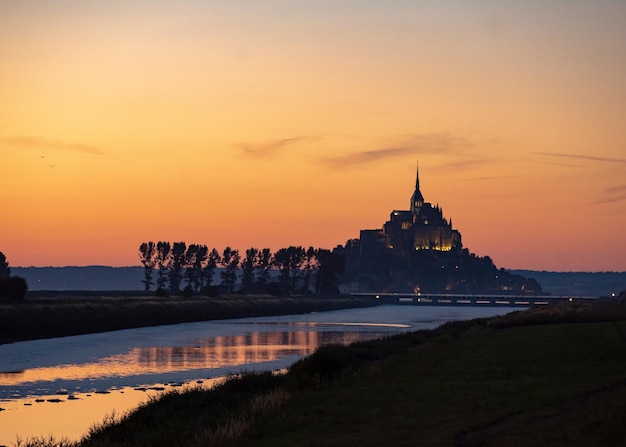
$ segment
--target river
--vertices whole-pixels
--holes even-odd
[[[376,307],[284,316],[251,318],[180,324],[14,343],[0,346],[0,446],[16,444],[18,439],[53,436],[57,439],[79,440],[93,425],[114,414],[120,415],[136,407],[151,397],[174,388],[193,386],[209,386],[226,375],[243,371],[278,370],[287,367],[296,360],[312,353],[320,346],[331,343],[345,344],[414,330],[434,328],[448,321],[469,319],[504,314],[515,309],[503,307],[415,306],[384,305]]]

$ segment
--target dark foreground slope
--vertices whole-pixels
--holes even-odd
[[[292,400],[273,415],[266,425],[237,446],[260,446],[434,446],[444,445],[471,446],[555,446],[626,445],[626,321],[594,323],[571,323],[512,326],[505,320],[492,325],[479,323],[455,335],[455,325],[445,328],[431,340],[355,374],[346,375]]]
[[[61,292],[55,292],[54,296],[34,298],[16,304],[0,303],[0,344],[24,340],[83,334],[142,327],[189,322],[260,316],[295,314],[349,308],[370,306],[375,304],[373,299],[346,297],[330,297],[308,296],[297,297],[249,296],[236,295],[210,298],[204,296],[188,298],[177,297],[167,298],[148,296],[126,296],[122,293],[117,293],[113,296],[95,296],[91,292],[87,297],[73,292],[66,295]]]
[[[548,307],[493,319],[450,323],[436,330],[415,332],[344,347],[327,346],[293,365],[287,374],[279,376],[268,373],[231,378],[222,386],[210,391],[171,392],[118,421],[108,422],[90,432],[81,443],[86,446],[350,446],[521,446],[624,445],[626,435],[626,307],[600,304],[600,306]]]

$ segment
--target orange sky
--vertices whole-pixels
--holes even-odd
[[[414,183],[415,163],[419,158],[422,191],[427,201],[438,203],[462,234],[464,245],[479,256],[490,255],[498,267],[575,271],[626,271],[626,135],[623,130],[626,107],[626,3],[607,0],[530,2],[467,1],[310,1],[264,0],[245,2],[112,0],[107,2],[25,0],[0,3],[0,248],[12,266],[83,265],[138,265],[137,253],[140,242],[164,240],[239,248],[299,245],[331,248],[358,235],[361,228],[380,228],[392,209],[408,209]]]

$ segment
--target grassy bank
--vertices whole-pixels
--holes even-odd
[[[626,323],[623,307],[610,305],[601,308],[586,305],[573,307],[552,306],[497,318],[450,323],[436,330],[415,332],[347,346],[327,346],[293,365],[286,375],[278,376],[268,373],[231,378],[224,386],[208,391],[172,392],[117,421],[109,421],[94,429],[82,442],[82,446],[315,446],[431,446],[623,445],[626,438]]]
[[[572,323],[499,327],[478,324],[457,335],[442,330],[440,336],[360,373],[344,376],[289,402],[242,442],[232,443],[238,446],[382,446],[426,446],[447,445],[452,446],[623,445],[626,440],[626,321],[597,323]]]
[[[82,296],[74,292],[69,296],[58,293],[54,296],[45,296],[34,298],[15,304],[0,303],[0,344],[25,340],[91,333],[150,326],[221,319],[261,316],[295,314],[375,305],[373,300],[348,297],[324,297],[312,296],[290,297],[275,297],[267,295],[249,296],[238,295],[218,297],[198,297],[186,298],[180,297],[164,298],[152,296],[128,296],[118,293],[114,296]]]

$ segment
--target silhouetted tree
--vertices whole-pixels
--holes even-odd
[[[205,286],[208,290],[212,287],[212,282],[215,270],[221,262],[221,257],[219,252],[214,247],[208,255],[203,269]]]
[[[275,252],[273,258],[273,266],[278,269],[279,276],[278,279],[280,284],[285,291],[289,291],[289,254],[287,248],[281,248]]]
[[[157,282],[157,290],[164,292],[166,288],[167,282],[167,273],[171,248],[171,244],[168,242],[159,241],[157,244],[157,252],[156,254],[158,271]]]
[[[196,254],[196,244],[191,244],[187,246],[184,258],[183,266],[185,270],[184,274],[184,278],[187,282],[187,286],[193,291],[192,283],[194,282],[195,273],[192,266],[195,262]]]
[[[169,284],[171,292],[176,292],[180,291],[180,284],[182,280],[182,270],[185,264],[186,246],[186,242],[174,242],[172,246],[168,267],[169,267]]]
[[[4,254],[0,251],[0,301],[19,301],[23,300],[28,289],[27,283],[25,279],[21,277],[11,277],[9,264]]]
[[[23,300],[28,289],[27,283],[25,279],[21,277],[14,276],[7,279],[0,280],[0,301],[21,301]]]
[[[5,280],[9,278],[10,276],[10,268],[5,256],[1,251],[0,253],[0,280]]]
[[[195,284],[196,292],[203,290],[205,286],[205,267],[209,254],[209,248],[205,245],[198,245],[198,252],[195,260],[194,267],[193,267],[196,273],[196,277],[197,283]]]
[[[222,283],[227,293],[231,294],[233,293],[237,277],[237,270],[239,266],[240,256],[238,250],[226,247],[222,254],[221,264],[224,269],[221,273]]]
[[[265,292],[270,276],[270,272],[273,262],[273,256],[269,248],[265,248],[260,250],[258,254],[255,267],[257,271],[257,281],[258,287],[260,291]]]
[[[259,254],[259,250],[253,247],[246,250],[246,254],[244,258],[241,262],[242,278],[242,292],[245,294],[253,292],[254,280],[254,276],[255,270],[257,263],[257,259]]]
[[[203,287],[204,283],[204,265],[208,255],[208,249],[206,245],[190,244],[185,255],[185,266],[186,268],[185,275],[188,285],[196,292],[200,291]]]
[[[290,274],[290,291],[295,292],[297,288],[297,284],[299,279],[302,275],[302,268],[305,260],[306,250],[301,246],[292,246],[287,249],[290,251],[290,262],[289,266]]]
[[[274,264],[279,271],[279,280],[281,285],[290,293],[295,291],[298,280],[301,274],[301,270],[305,255],[305,251],[303,247],[299,246],[289,246],[289,247],[279,249],[274,256]]]
[[[312,276],[317,267],[316,256],[316,252],[313,247],[309,247],[306,252],[304,260],[303,269],[303,273],[302,277],[303,281],[303,286],[302,288],[304,293],[310,293],[310,289]]]
[[[145,292],[149,291],[153,283],[152,277],[155,266],[157,262],[156,253],[156,246],[154,242],[145,242],[140,245],[139,250],[139,254],[140,260],[144,268],[144,278],[142,281],[145,287]]]

